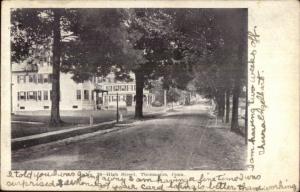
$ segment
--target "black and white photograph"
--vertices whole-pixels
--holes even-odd
[[[247,9],[159,9],[155,8],[103,9],[98,8],[78,9],[44,9],[22,8],[11,10],[11,104],[12,169],[50,170],[54,169],[133,170],[240,170],[244,169],[247,148],[245,142],[246,137],[247,113],[246,93],[247,87]],[[52,142],[49,146],[39,147],[35,146]]]
[[[207,191],[234,192],[299,192],[299,159],[299,83],[300,13],[297,8],[300,4],[293,0],[281,1],[269,1],[143,0],[139,1],[131,0],[87,0],[82,2],[70,0],[55,1],[22,0],[5,0],[1,5],[1,121],[0,189],[12,191]]]

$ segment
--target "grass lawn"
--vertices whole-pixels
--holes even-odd
[[[71,113],[63,112],[61,118],[65,123],[65,125],[58,127],[52,127],[48,126],[50,117],[46,114],[40,115],[36,114],[34,115],[12,115],[11,132],[13,138],[21,137],[31,135],[54,131],[76,127],[89,124],[89,117],[92,113],[94,120],[93,120],[94,124],[115,120],[116,116],[116,111],[77,111],[75,112],[69,112]],[[130,116],[134,113],[130,112],[123,112],[124,117]]]
[[[45,123],[41,124],[35,124],[19,123],[13,123],[12,121],[11,126],[11,137],[14,138],[27,136],[37,134],[39,134],[51,131],[56,131],[58,130],[72,128],[79,125],[68,123],[61,127],[49,127],[49,125]]]
[[[91,114],[94,118],[93,123],[95,124],[115,120],[116,118],[116,111],[114,110],[86,111],[82,110],[78,111],[61,111],[61,118],[65,123],[65,125],[58,127],[49,127],[50,111],[38,111],[30,112],[17,115],[12,115],[11,134],[12,138],[16,138],[21,137],[53,131],[57,131],[58,130],[71,128],[89,124],[89,118]],[[163,110],[163,107],[152,107],[146,108],[145,106],[144,111],[145,115],[149,112],[158,112]],[[124,111],[120,111],[124,117],[129,117],[134,115],[134,107],[132,110]]]

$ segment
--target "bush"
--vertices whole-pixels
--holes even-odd
[[[163,104],[162,103],[158,101],[154,101],[152,104],[152,106],[157,107],[161,107]]]

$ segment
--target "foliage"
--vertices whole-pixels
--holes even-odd
[[[180,89],[174,88],[170,88],[167,92],[167,100],[169,103],[172,102],[176,102],[180,101],[182,95],[182,91],[178,90]]]

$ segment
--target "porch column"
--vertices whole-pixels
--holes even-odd
[[[92,95],[94,106],[94,111],[96,108],[96,102],[95,95],[95,91],[93,89],[92,94]]]

